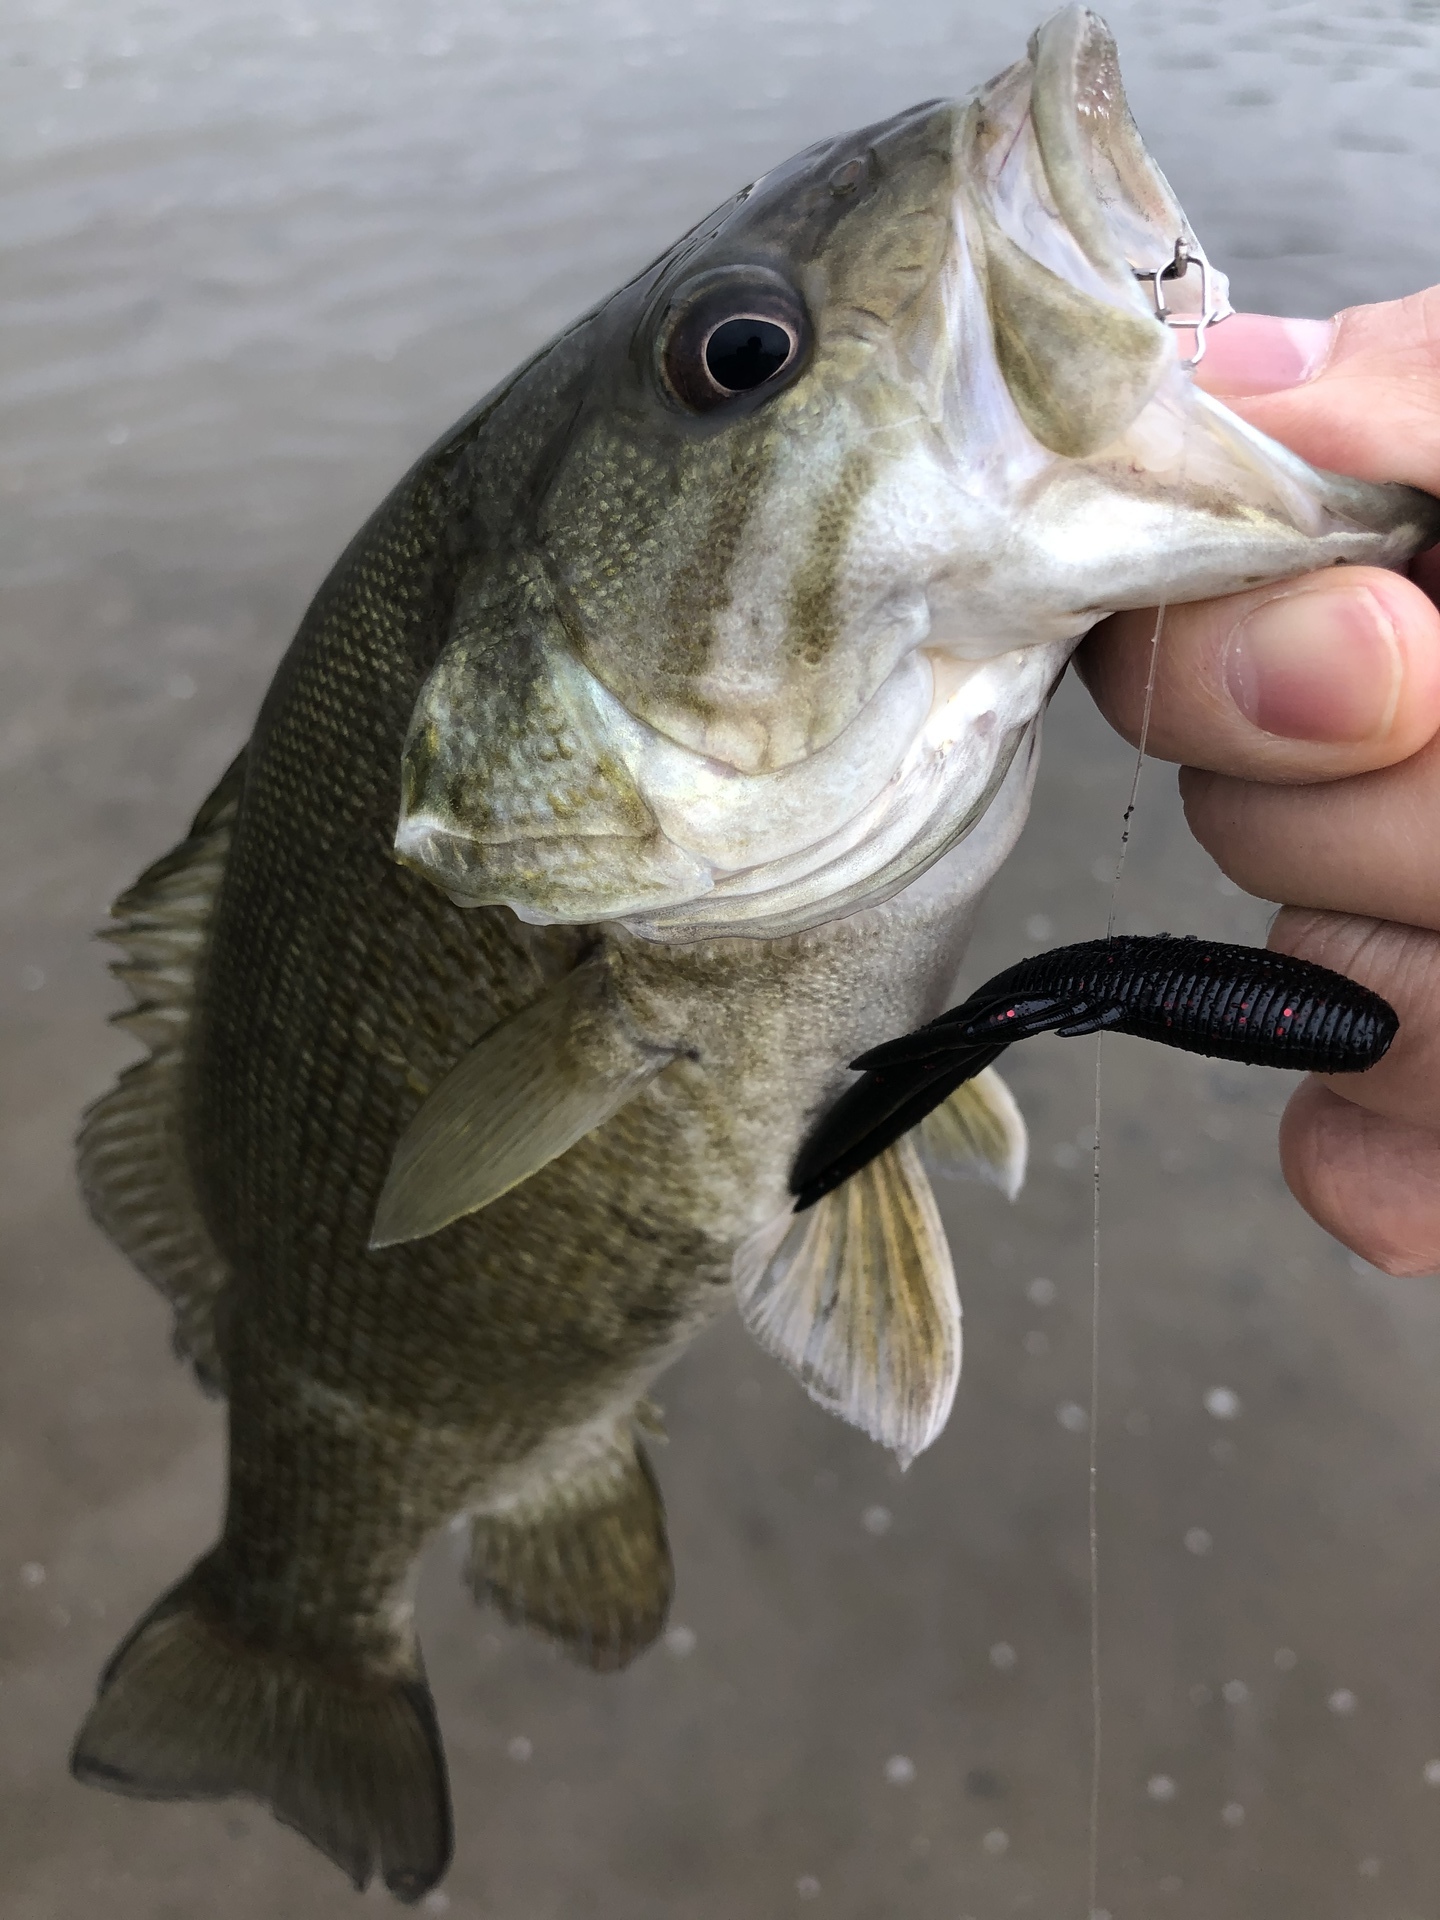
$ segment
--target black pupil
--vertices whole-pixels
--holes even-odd
[[[732,392],[748,391],[758,387],[784,367],[792,351],[791,336],[784,327],[766,320],[749,317],[740,317],[722,323],[710,335],[705,348],[707,370],[719,387]]]

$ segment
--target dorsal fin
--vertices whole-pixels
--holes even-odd
[[[219,1303],[231,1275],[201,1216],[184,1148],[183,1078],[198,970],[208,939],[244,777],[243,751],[203,805],[185,839],[146,871],[112,906],[112,922],[101,933],[122,950],[111,969],[128,987],[134,1005],[114,1017],[114,1023],[133,1031],[149,1050],[147,1058],[123,1071],[114,1087],[86,1111],[77,1143],[79,1179],[91,1216],[170,1302],[174,1310],[173,1342],[209,1392],[223,1391],[224,1371],[216,1322]]]
[[[892,1450],[905,1466],[939,1436],[950,1413],[961,1365],[961,1310],[948,1244],[928,1179],[912,1140],[904,1136],[805,1212],[783,1214],[750,1237],[735,1255],[733,1274],[741,1315],[760,1344],[794,1371],[813,1399]]]

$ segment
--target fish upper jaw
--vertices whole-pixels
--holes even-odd
[[[1016,528],[1004,608],[972,558],[931,589],[935,630],[944,631],[957,600],[970,627],[1005,634],[1015,624],[1087,627],[1108,611],[1227,593],[1340,561],[1396,566],[1440,535],[1440,508],[1425,495],[1321,472],[1244,423],[1196,386],[1188,360],[1192,337],[1158,321],[1150,273],[1185,254],[1187,273],[1163,284],[1173,312],[1198,312],[1204,293],[1215,322],[1230,314],[1227,278],[1210,265],[1174,193],[1144,147],[1126,103],[1113,36],[1098,15],[1075,5],[1052,16],[1034,33],[1027,56],[976,93],[956,127],[956,227],[947,337],[958,342],[944,385],[944,434],[962,467],[986,445],[985,467]],[[993,349],[988,355],[974,338],[974,313],[984,314]]]

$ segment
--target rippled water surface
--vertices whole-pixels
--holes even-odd
[[[328,1867],[249,1807],[146,1807],[80,1791],[63,1773],[68,1740],[115,1636],[211,1537],[219,1501],[220,1423],[168,1356],[160,1306],[82,1219],[68,1163],[75,1114],[129,1054],[102,1021],[115,998],[87,935],[111,895],[174,837],[239,742],[294,622],[336,552],[411,459],[515,362],[742,182],[813,139],[980,81],[1018,55],[1033,15],[996,4],[616,0],[8,3],[0,12],[0,483],[4,642],[0,655],[0,1005],[6,1024],[0,1528],[0,1906],[15,1919],[341,1916],[355,1904]],[[674,1631],[632,1674],[598,1682],[470,1608],[443,1542],[421,1592],[426,1645],[456,1777],[457,1868],[433,1910],[505,1920],[770,1920],[798,1909],[853,1920],[1083,1916],[1089,1726],[1084,1585],[1089,1268],[1088,1050],[1044,1042],[1011,1075],[1036,1133],[1036,1170],[1020,1206],[956,1195],[949,1210],[968,1315],[966,1376],[951,1433],[907,1476],[818,1412],[730,1328],[708,1339],[664,1385],[674,1443],[661,1459],[681,1572]],[[1358,1271],[1291,1207],[1274,1168],[1275,1079],[1119,1046],[1109,1072],[1102,1466],[1107,1728],[1102,1896],[1117,1920],[1431,1920],[1440,1908],[1440,1659],[1436,1639],[1440,1314],[1427,1288]],[[1440,11],[1432,4],[1136,4],[1111,7],[1135,114],[1241,305],[1308,314],[1440,278]],[[971,970],[977,980],[1024,949],[1098,932],[1129,762],[1070,689],[1058,703],[1033,825],[991,899]],[[1154,773],[1126,890],[1127,924],[1256,937],[1264,910],[1219,886]]]

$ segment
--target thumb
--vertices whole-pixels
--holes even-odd
[[[1395,301],[1347,309],[1330,322],[1241,314],[1218,325],[1207,337],[1207,354],[1197,371],[1197,381],[1236,413],[1313,464],[1370,481],[1398,481],[1440,494],[1440,286]]]

